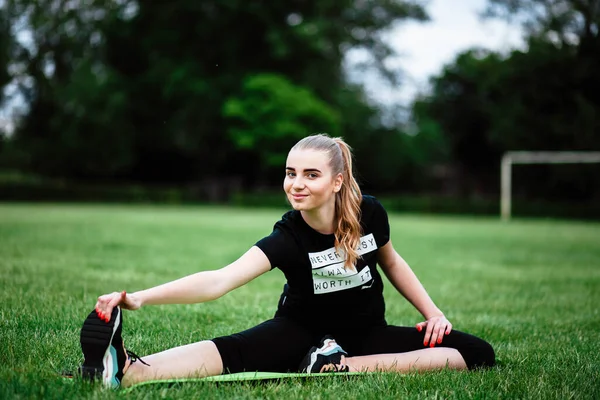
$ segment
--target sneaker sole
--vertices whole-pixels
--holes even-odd
[[[102,372],[102,376],[104,381],[108,369],[112,369],[112,356],[110,353],[110,348],[113,337],[119,325],[117,321],[119,320],[120,308],[114,307],[109,323],[100,319],[95,310],[90,313],[84,322],[80,334],[80,343],[84,357],[84,361],[82,365],[82,374],[90,378],[94,378],[97,372]]]

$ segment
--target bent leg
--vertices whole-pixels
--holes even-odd
[[[469,334],[455,330],[443,337],[442,343],[433,348],[426,347],[423,342],[424,338],[424,332],[419,332],[412,327],[382,326],[372,328],[358,336],[345,338],[348,344],[347,349],[343,341],[338,341],[353,357],[346,358],[347,364],[352,368],[358,370],[372,370],[381,369],[407,371],[412,369],[421,370],[437,369],[447,367],[455,369],[471,369],[495,365],[495,356],[494,351],[490,344],[481,339]]]

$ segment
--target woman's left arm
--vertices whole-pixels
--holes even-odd
[[[416,327],[420,332],[424,327],[426,330],[424,340],[424,345],[434,347],[435,343],[441,343],[443,339],[444,334],[449,334],[452,328],[452,324],[447,320],[443,313],[434,303],[423,286],[407,263],[397,252],[390,241],[378,250],[378,256],[379,264],[389,280],[394,286],[423,316],[427,320],[417,324]]]

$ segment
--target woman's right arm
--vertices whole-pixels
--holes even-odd
[[[204,271],[197,273],[148,289],[129,294],[125,292],[116,292],[100,296],[96,304],[96,310],[99,316],[105,320],[111,315],[113,307],[118,306],[128,309],[137,309],[144,305],[175,304],[186,304],[206,302],[219,298],[232,290],[245,284],[271,269],[270,261],[259,247],[254,246],[234,262],[218,270]]]

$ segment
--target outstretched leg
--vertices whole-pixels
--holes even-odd
[[[345,350],[330,336],[325,336],[321,341],[320,347],[312,347],[300,366],[302,372],[312,373],[321,372],[362,372],[385,371],[398,371],[402,372],[431,370],[444,368],[459,369],[465,369],[467,366],[462,356],[456,349],[448,348],[430,348],[407,351],[402,353],[376,354],[349,357]]]
[[[342,356],[341,364],[348,366],[350,371],[359,371],[363,372],[380,371],[396,371],[403,372],[432,370],[446,368],[456,369],[458,370],[468,368],[462,356],[456,349],[448,348],[426,348],[402,353],[367,355],[363,356],[347,357]]]
[[[80,336],[81,349],[84,355],[84,361],[80,370],[84,378],[101,381],[105,386],[113,388],[129,385],[147,380],[192,377],[201,377],[221,374],[223,370],[223,365],[220,354],[213,342],[205,341],[175,348],[142,358],[138,358],[135,354],[126,350],[122,338],[122,310],[115,306],[109,319],[99,318],[96,311],[92,311],[85,320],[81,329]]]
[[[154,354],[142,357],[148,366],[138,362],[128,365],[125,370],[122,382],[122,386],[129,386],[141,382],[151,380],[196,377],[202,377],[220,375],[223,371],[223,364],[218,350],[215,344],[211,341],[202,341],[182,346],[173,348]]]
[[[144,361],[151,366],[135,363],[131,365],[124,376],[123,385],[128,385],[152,379],[166,379],[192,376],[201,377],[246,371],[279,372],[296,371],[302,358],[314,339],[313,333],[300,325],[286,318],[274,318],[241,332],[171,349],[152,355],[144,357]]]
[[[436,343],[434,347],[426,346],[424,342],[424,334],[411,327],[401,327],[389,325],[371,328],[366,331],[335,335],[338,342],[351,356],[341,359],[351,370],[360,371],[388,370],[405,371],[415,370],[420,371],[444,368],[461,369],[470,369],[493,366],[495,362],[495,353],[490,344],[479,338],[469,334],[455,330],[444,336],[441,343]]]
[[[109,320],[100,319],[94,310],[87,318],[81,331],[81,344],[85,359],[81,369],[84,376],[101,380],[104,385],[111,387],[128,386],[144,381],[209,376],[246,371],[282,372],[289,371],[296,371],[305,352],[314,339],[311,331],[292,321],[285,318],[275,318],[242,332],[173,348],[141,358],[126,350],[121,336],[122,326],[122,315],[120,307],[115,307]]]

